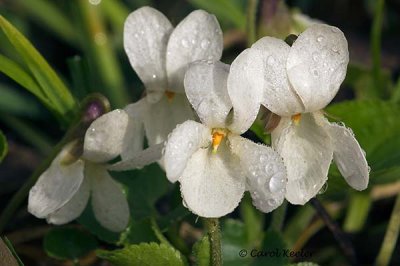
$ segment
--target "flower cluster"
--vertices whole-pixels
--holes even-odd
[[[345,77],[349,58],[346,38],[338,28],[321,24],[314,24],[301,34],[291,46],[276,38],[264,37],[245,50],[229,65],[220,62],[222,51],[222,32],[215,17],[202,10],[194,11],[174,28],[165,16],[153,8],[143,7],[130,14],[125,23],[124,46],[132,67],[145,85],[146,93],[142,99],[119,110],[107,113],[95,120],[86,132],[81,157],[70,163],[67,159],[68,146],[57,156],[32,189],[29,198],[29,212],[54,224],[66,223],[78,217],[86,206],[90,195],[95,216],[104,227],[114,231],[124,230],[129,220],[129,208],[121,187],[109,174],[108,170],[120,171],[139,168],[156,161],[164,168],[169,182],[179,181],[184,205],[195,214],[204,217],[221,217],[233,211],[239,203],[245,191],[249,191],[256,208],[263,212],[270,212],[279,206],[285,198],[293,204],[304,204],[317,194],[327,180],[329,167],[333,159],[349,185],[358,190],[366,189],[369,178],[369,170],[365,155],[351,131],[342,125],[328,122],[322,111],[333,99]],[[280,119],[271,132],[272,147],[255,143],[241,136],[256,121],[261,105]],[[109,161],[119,155],[122,160],[111,165]],[[145,137],[150,147],[144,149]]]

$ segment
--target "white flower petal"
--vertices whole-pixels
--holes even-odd
[[[90,194],[90,179],[85,177],[79,189],[71,199],[63,206],[54,212],[49,214],[47,217],[47,223],[54,224],[58,225],[67,223],[72,221],[79,217],[84,210],[88,202]]]
[[[232,63],[227,81],[228,91],[233,107],[234,112],[233,123],[228,127],[235,133],[240,134],[248,130],[256,118],[262,101],[264,97],[264,62],[260,51],[256,49],[245,49]]]
[[[166,98],[168,97],[163,97],[158,103],[150,105],[147,111],[144,116],[144,121],[145,131],[148,142],[150,146],[164,142],[167,138],[168,134],[179,124],[187,120],[194,120],[194,115],[186,96],[178,93],[170,100]]]
[[[136,156],[137,152],[142,151],[144,144],[144,126],[143,122],[145,113],[147,112],[147,108],[148,104],[144,98],[137,102],[132,104],[127,105],[124,109],[129,117],[126,132],[123,140],[123,144],[121,156],[122,160],[126,160]]]
[[[183,93],[184,91],[183,82],[185,73],[189,63],[199,60],[209,60],[216,61],[221,58],[223,47],[223,39],[222,32],[216,17],[202,10],[196,10],[189,14],[185,19],[180,22],[172,33],[169,40],[167,48],[166,71],[167,71],[169,86],[169,90]]]
[[[172,182],[177,181],[180,177],[193,153],[202,148],[209,146],[212,140],[211,130],[203,125],[194,121],[189,120],[177,126],[170,135],[166,143],[164,157],[164,165],[167,177]]]
[[[167,80],[165,68],[165,60],[167,43],[173,28],[168,19],[161,13],[155,9],[150,7],[142,7],[131,13],[125,21],[124,32],[124,47],[132,66],[149,91],[164,91],[167,87]]]
[[[320,121],[319,114],[303,114],[298,126],[288,118],[282,118],[277,128],[272,131],[272,136],[273,146],[283,158],[287,169],[288,181],[286,195],[286,199],[293,204],[304,204],[318,193],[326,181],[330,164],[332,160],[333,150],[330,137]]]
[[[155,162],[161,159],[162,157],[162,152],[164,145],[164,143],[160,143],[152,146],[144,150],[136,152],[136,154],[128,159],[127,160],[123,160],[108,167],[109,170],[116,171],[123,171],[128,170],[139,169],[145,166]]]
[[[193,213],[202,217],[221,217],[233,211],[238,205],[242,197],[245,190],[245,180],[241,172],[240,165],[237,156],[233,155],[223,140],[216,154],[209,149],[200,149],[194,153],[188,161],[187,165],[180,179],[182,196],[186,205]]]
[[[185,76],[184,85],[185,83],[185,91],[189,101],[197,113],[202,123],[211,128],[226,128],[226,118],[232,106],[227,89],[227,79],[229,71],[229,66],[218,61],[214,62],[210,61],[198,61],[191,64]]]
[[[315,24],[302,33],[294,43],[290,50],[287,62],[287,73],[291,84],[301,99],[305,107],[307,112],[317,111],[323,109],[333,98],[337,92],[346,75],[347,66],[349,59],[348,45],[345,36],[338,28],[321,24]]]
[[[92,200],[91,202],[93,207],[94,215],[101,225],[110,230],[116,232],[120,232],[127,227],[129,220],[129,206],[125,195],[124,195],[122,186],[114,180],[112,178],[104,167],[92,164],[87,164],[85,171],[86,176],[90,178],[92,183]]]
[[[299,97],[291,87],[288,80],[286,70],[286,62],[291,47],[283,41],[272,37],[264,37],[252,45],[252,49],[258,49],[261,53],[262,59],[264,62],[264,98],[262,104],[274,113],[284,117],[303,112],[304,108],[302,103]]]
[[[118,109],[103,115],[93,122],[88,129],[85,135],[83,157],[88,160],[94,162],[105,162],[114,158],[122,152],[124,139],[126,132],[129,118],[126,112]]]
[[[349,185],[357,190],[363,190],[367,188],[369,180],[369,168],[363,151],[355,137],[350,129],[343,126],[326,121],[327,123],[327,129],[332,138],[333,148],[334,149],[333,158],[339,170]]]
[[[257,144],[239,136],[230,136],[229,139],[232,152],[236,154],[240,159],[240,164],[246,177],[247,183],[247,189],[250,193],[253,200],[253,204],[256,208],[265,213],[270,212],[281,205],[285,197],[287,181],[286,169],[282,159],[278,153],[268,146]]]
[[[75,162],[66,166],[62,165],[61,162],[65,156],[65,152],[61,152],[53,161],[49,167],[40,177],[36,183],[31,189],[29,193],[28,208],[29,212],[39,218],[44,218],[58,209],[68,202],[77,192],[81,184],[84,177],[84,164],[82,160],[78,160]]]

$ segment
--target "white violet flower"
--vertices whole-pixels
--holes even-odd
[[[191,65],[186,74],[184,82],[187,96],[190,102],[197,113],[202,123],[189,120],[177,126],[170,135],[166,143],[164,157],[164,165],[168,179],[173,183],[179,180],[184,204],[194,213],[203,217],[221,217],[233,211],[239,203],[245,190],[249,190],[255,206],[263,212],[269,212],[278,207],[284,199],[286,180],[286,170],[281,157],[271,148],[264,145],[256,144],[239,135],[249,128],[229,123],[229,114],[232,106],[226,87],[239,85],[228,81],[229,66],[220,62],[200,61]],[[235,121],[239,124],[244,121]]]
[[[129,219],[129,206],[121,185],[110,176],[106,168],[106,162],[118,156],[122,149],[123,141],[128,123],[128,115],[122,110],[115,110],[101,116],[92,123],[86,133],[83,146],[83,153],[81,157],[73,162],[69,161],[71,156],[68,152],[74,142],[68,144],[53,161],[50,166],[40,177],[37,182],[31,189],[29,194],[28,211],[39,218],[46,218],[49,223],[56,224],[65,224],[79,217],[85,208],[91,194],[91,202],[95,216],[101,225],[112,231],[121,231],[127,226]]]
[[[231,87],[229,91],[235,111],[234,120],[250,114],[253,122],[257,114],[260,103],[272,112],[282,117],[277,128],[272,131],[273,146],[283,158],[288,172],[288,183],[286,193],[286,199],[293,204],[303,204],[316,195],[327,180],[328,171],[333,158],[341,173],[349,185],[358,190],[362,190],[367,187],[369,178],[369,169],[364,153],[351,130],[339,124],[329,122],[324,116],[322,110],[333,99],[345,77],[349,58],[347,41],[343,33],[336,27],[320,24],[315,24],[299,35],[291,47],[283,41],[275,38],[265,37],[254,43],[252,47],[241,53],[231,66],[231,72],[236,71],[237,75],[231,77],[243,86]]]
[[[150,146],[164,142],[170,132],[174,129],[176,125],[195,117],[184,93],[183,81],[185,72],[188,64],[194,61],[203,59],[212,60],[219,60],[222,54],[223,45],[222,32],[216,17],[202,10],[196,10],[190,14],[174,28],[166,17],[158,11],[150,7],[142,7],[129,15],[125,22],[124,37],[124,47],[133,68],[146,87],[146,97],[133,104],[128,105],[125,109],[132,118],[129,127],[131,144],[124,149],[121,155],[123,159],[133,157],[136,151],[143,148],[144,132]]]

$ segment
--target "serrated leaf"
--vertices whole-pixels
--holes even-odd
[[[194,244],[193,249],[193,254],[195,258],[197,266],[207,266],[211,265],[210,262],[210,243],[209,238],[207,235]]]
[[[76,104],[74,99],[65,85],[48,63],[27,39],[10,23],[2,16],[0,16],[0,26],[15,50],[23,60],[32,77],[34,78],[43,93],[46,97],[56,109],[60,115],[64,115],[73,110]]]
[[[164,244],[150,243],[145,243],[138,245],[131,245],[119,250],[109,251],[101,250],[97,251],[97,255],[101,258],[106,260],[110,262],[115,266],[176,266],[185,265],[184,261],[180,253],[172,248]]]
[[[8,145],[7,140],[5,136],[0,129],[0,162],[2,162],[2,161],[8,152]]]
[[[85,255],[91,251],[96,249],[98,245],[97,241],[94,237],[87,233],[77,228],[67,227],[63,227],[59,228],[55,228],[51,230],[45,235],[43,245],[44,245],[44,249],[49,256],[58,259],[70,259],[75,260]]]

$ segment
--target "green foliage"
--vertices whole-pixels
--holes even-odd
[[[20,66],[3,56],[0,59],[1,64],[0,67],[2,72],[9,76],[36,96],[62,120],[67,123],[70,119],[69,115],[74,109],[76,105],[75,101],[70,92],[63,82],[47,62],[26,38],[11,24],[7,21],[4,17],[0,16],[0,26],[3,31],[14,48],[16,53],[21,57],[24,63],[24,67]],[[25,72],[24,68],[28,69]]]
[[[196,260],[196,265],[199,266],[209,266],[210,264],[210,250],[211,246],[210,245],[210,241],[208,235],[206,235],[201,239],[193,245],[193,254]]]
[[[7,140],[5,136],[1,131],[0,129],[0,162],[2,162],[2,161],[6,155],[8,151],[8,147]]]
[[[181,254],[176,250],[164,244],[150,243],[144,243],[139,245],[131,245],[119,250],[111,251],[100,250],[96,252],[99,257],[106,260],[117,266],[174,266],[185,265],[184,259],[183,259]]]
[[[250,243],[248,243],[248,237],[245,225],[240,221],[232,219],[226,219],[223,224],[221,232],[222,236],[222,254],[223,260],[226,265],[233,265],[231,266],[240,265],[245,265],[251,262],[251,258],[249,254],[252,247]],[[248,251],[247,256],[243,257],[239,256],[240,251],[244,249]]]
[[[251,265],[258,266],[283,266],[288,264],[289,258],[283,253],[286,251],[291,252],[287,248],[287,246],[283,239],[281,234],[277,231],[272,230],[268,230],[266,233],[260,250],[263,255],[255,258],[254,263]],[[258,254],[255,251],[254,254]]]
[[[44,238],[44,243],[43,241],[44,248],[47,254],[51,257],[62,260],[65,259],[70,259],[75,260],[87,254],[91,251],[97,248],[98,244],[95,238],[91,235],[79,229],[70,227],[61,227],[59,228],[54,228],[48,232]]]

